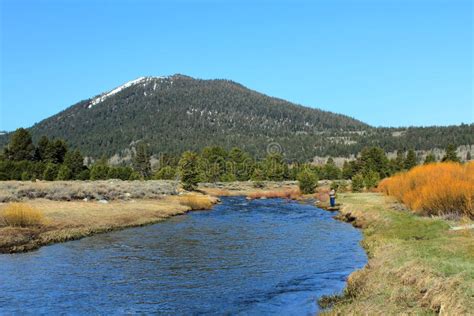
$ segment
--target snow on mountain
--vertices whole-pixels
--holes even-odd
[[[141,83],[145,83],[153,80],[162,80],[167,79],[170,77],[161,76],[159,77],[140,77],[134,80],[128,82],[108,92],[104,93],[97,97],[92,100],[88,106],[89,109],[93,106],[97,104],[102,102],[111,96],[112,96],[127,88]],[[156,88],[156,81],[153,88],[154,91]]]

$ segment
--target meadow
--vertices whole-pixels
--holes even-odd
[[[339,218],[349,222],[363,230],[364,238],[362,244],[369,256],[369,261],[366,267],[351,274],[348,280],[347,288],[342,296],[326,296],[319,301],[321,306],[332,309],[325,312],[334,315],[359,314],[414,314],[467,315],[474,310],[474,243],[473,229],[451,230],[451,226],[460,225],[459,221],[448,220],[440,217],[432,217],[420,216],[406,209],[391,197],[385,197],[379,193],[346,193],[340,195],[343,205]]]

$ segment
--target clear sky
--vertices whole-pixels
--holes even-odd
[[[221,78],[234,80],[252,89],[304,105],[346,114],[376,126],[443,125],[474,122],[473,82],[473,0],[358,0],[288,1],[279,0],[219,1],[179,0],[175,1],[117,0],[0,0],[1,19],[0,110],[0,130],[12,130],[19,127],[27,127],[73,104],[141,76],[156,76],[180,73],[204,79]]]

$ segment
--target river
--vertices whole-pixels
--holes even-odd
[[[257,315],[261,314],[312,315],[318,312],[317,298],[323,295],[341,292],[350,273],[364,266],[368,258],[360,245],[361,233],[350,225],[333,219],[332,214],[309,205],[278,199],[248,201],[241,197],[226,197],[211,211],[193,212],[153,225],[114,232],[45,247],[33,252],[20,254],[0,255],[0,314],[22,313],[37,314],[101,314],[152,313],[176,315],[208,314]]]

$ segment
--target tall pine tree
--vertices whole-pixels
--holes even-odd
[[[151,163],[150,161],[151,155],[147,144],[143,142],[140,142],[136,148],[136,153],[134,154],[133,161],[133,167],[136,172],[138,172],[143,179],[148,179],[151,175]]]

